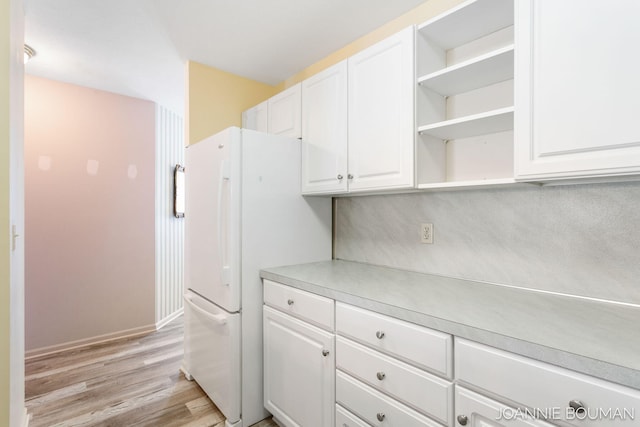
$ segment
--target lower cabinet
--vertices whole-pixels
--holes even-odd
[[[264,406],[281,425],[288,427],[332,427],[334,423],[335,383],[335,341],[333,332],[322,329],[303,319],[318,320],[328,314],[333,318],[333,301],[300,291],[296,291],[289,294],[278,292],[278,284],[265,282],[265,302],[278,307],[286,307],[299,306],[292,315],[268,305],[263,306],[264,374]],[[282,297],[284,306],[277,300]]]
[[[264,384],[265,406],[282,426],[329,427],[547,427],[557,426],[594,427],[637,427],[640,419],[640,391],[464,339],[287,286],[265,280],[264,333]]]

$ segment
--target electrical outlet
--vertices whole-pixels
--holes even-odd
[[[421,243],[426,244],[433,244],[433,224],[431,223],[422,223],[420,227],[420,229]]]

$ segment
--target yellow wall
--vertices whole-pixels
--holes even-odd
[[[278,85],[278,90],[283,90],[341,61],[399,31],[411,25],[419,24],[461,3],[464,0],[429,0],[417,7],[360,38],[342,48],[319,61],[311,65]]]
[[[410,25],[419,24],[440,13],[462,2],[464,0],[429,0],[417,7],[342,48],[287,79],[276,86],[270,86],[192,61],[187,64],[186,140],[190,144],[198,141],[229,126],[240,126],[242,112],[283,90],[368,47]]]
[[[277,92],[276,87],[245,78],[214,68],[190,60],[187,64],[187,92],[186,121],[187,143],[191,144],[231,126],[241,126],[241,113],[251,107],[269,98]]]

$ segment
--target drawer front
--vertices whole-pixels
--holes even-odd
[[[341,406],[336,404],[335,419],[335,427],[369,427],[369,425],[357,417]]]
[[[308,321],[328,330],[334,331],[334,300],[287,286],[265,279],[264,280],[264,302],[268,305],[301,319]]]
[[[338,370],[336,374],[336,402],[343,406],[373,426],[388,427],[441,427],[439,424],[410,408],[381,393]]]
[[[338,337],[336,341],[336,366],[342,370],[373,387],[386,393],[417,410],[430,416],[447,425],[452,425],[453,405],[453,386],[451,382],[438,378],[410,365],[375,351],[342,337]]]
[[[400,320],[341,303],[336,303],[336,325],[338,333],[372,347],[378,350],[402,359],[407,362],[437,374],[452,378],[452,339],[451,335],[443,333]]]
[[[529,408],[547,417],[553,423],[563,421],[571,425],[583,427],[629,427],[638,423],[640,419],[640,391],[636,390],[544,363],[472,342],[456,338],[456,377],[461,381],[483,389]],[[569,407],[581,403],[584,407],[583,411],[575,411]]]
[[[511,427],[552,427],[552,425],[540,420],[520,416],[516,409],[509,407],[477,393],[471,391],[459,386],[456,386],[455,398],[456,402],[456,416],[461,420],[466,420],[466,427],[494,427],[498,426]]]

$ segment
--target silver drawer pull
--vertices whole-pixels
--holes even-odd
[[[322,351],[322,355],[325,357],[329,355],[330,354],[329,350],[325,350],[327,349],[323,350]]]
[[[294,300],[290,299],[288,299],[287,304],[291,306],[292,305],[294,304]]]
[[[379,339],[383,339],[385,335],[386,334],[382,331],[377,331],[376,333],[376,337]]]
[[[386,375],[384,372],[378,372],[376,375],[378,380],[382,381],[383,380],[385,379]]]
[[[376,418],[377,416],[377,420],[381,422],[385,419],[386,415],[383,413],[377,413]]]
[[[463,426],[467,425],[468,421],[468,417],[465,415],[458,415],[457,418],[458,423]]]
[[[337,178],[338,180],[342,180],[343,179],[343,175],[339,174],[338,173]]]
[[[569,406],[573,409],[575,413],[579,415],[583,415],[584,414],[586,410],[584,404],[579,400],[572,400],[569,402]]]

